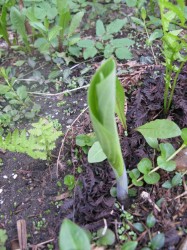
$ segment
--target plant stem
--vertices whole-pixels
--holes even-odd
[[[179,74],[181,71],[185,63],[185,61],[183,61],[180,66],[179,69],[176,74],[173,82],[171,91],[170,96],[166,110],[166,113],[169,111],[173,97],[174,92],[176,85]]]
[[[185,143],[184,145],[183,143],[168,159],[165,161],[167,162],[173,159],[182,149],[186,147]],[[149,173],[150,174],[154,172],[155,172],[160,169],[160,166],[155,167],[157,168],[152,169]],[[142,180],[143,180],[144,176],[143,176],[138,179],[137,180],[138,182]],[[134,184],[130,184],[128,188],[130,188],[134,186]]]
[[[121,204],[125,206],[125,207],[128,206],[129,202],[127,201],[129,200],[128,193],[128,182],[126,168],[125,163],[124,166],[124,170],[122,176],[117,176],[117,175],[116,173],[117,179],[116,177],[117,183],[117,198]]]

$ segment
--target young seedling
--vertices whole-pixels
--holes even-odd
[[[109,162],[115,173],[117,182],[117,198],[121,203],[126,204],[128,197],[128,184],[126,168],[122,155],[119,140],[115,118],[116,94],[116,84],[119,84],[118,80],[116,80],[116,70],[115,61],[111,58],[104,62],[92,78],[88,92],[88,103],[92,124],[97,138]]]

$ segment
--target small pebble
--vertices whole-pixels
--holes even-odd
[[[4,179],[8,179],[8,176],[4,175],[3,177]]]
[[[3,190],[1,187],[0,191],[0,195],[3,191]]]

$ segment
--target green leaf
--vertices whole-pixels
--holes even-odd
[[[158,29],[154,30],[153,34],[152,32],[147,41],[149,45],[152,44],[153,41],[157,39],[162,37],[163,35],[163,31],[161,29]]]
[[[75,179],[74,175],[66,175],[64,178],[64,184],[68,186],[68,190],[72,190],[74,188],[75,184]]]
[[[141,17],[144,21],[145,20],[147,15],[146,12],[145,8],[143,6],[141,9]]]
[[[131,17],[132,21],[138,25],[143,26],[141,27],[145,27],[145,26],[144,22],[140,19],[135,17]]]
[[[124,88],[122,86],[119,80],[117,78],[116,81],[116,112],[125,130],[126,129],[127,129],[126,120],[125,111],[124,113],[125,97]]]
[[[156,223],[156,219],[152,213],[150,213],[147,218],[146,220],[146,224],[148,228],[150,228],[154,227],[155,223]]]
[[[20,11],[18,11],[16,7],[11,7],[10,12],[10,19],[13,26],[15,28],[18,33],[22,38],[24,42],[27,47],[28,49],[29,47],[29,45],[26,31],[25,26],[25,19],[23,15]]]
[[[182,181],[182,177],[183,177],[182,173],[176,173],[174,177],[173,177],[171,182],[173,187],[176,186],[181,185]]]
[[[111,44],[107,44],[105,47],[104,52],[104,57],[107,58],[111,56],[114,51],[114,48]]]
[[[105,32],[105,28],[103,22],[101,20],[97,20],[96,25],[96,35],[100,37],[102,37],[103,36]]]
[[[137,3],[137,0],[126,0],[126,3],[128,7],[135,7]]]
[[[85,60],[89,58],[93,58],[97,53],[97,49],[94,47],[89,47],[85,49],[83,53],[83,56]]]
[[[182,130],[181,137],[183,140],[185,145],[187,145],[187,128],[183,128]]]
[[[147,174],[144,175],[144,180],[147,184],[151,184],[152,185],[158,183],[158,182],[160,179],[160,175],[158,173],[154,172],[153,173]]]
[[[76,145],[77,145],[81,147],[86,146],[92,146],[93,144],[96,140],[96,138],[94,134],[92,133],[90,134],[81,134],[76,136]]]
[[[93,48],[95,44],[95,42],[94,41],[89,39],[84,39],[86,40],[81,40],[76,44],[80,47],[85,48],[89,48],[89,47]]]
[[[117,48],[115,52],[116,55],[118,59],[123,60],[124,59],[128,60],[132,59],[132,55],[130,51],[127,47],[123,47],[125,48]]]
[[[10,87],[6,85],[2,85],[1,83],[0,91],[0,95],[3,95],[9,91]]]
[[[172,188],[172,184],[170,180],[166,181],[162,184],[162,187],[168,189]]]
[[[174,170],[175,170],[176,166],[176,165],[175,161],[169,160],[171,161],[166,161],[166,159],[161,156],[160,155],[157,159],[157,162],[158,166],[166,171],[170,172]]]
[[[83,17],[84,13],[85,12],[78,12],[78,13],[74,15],[71,21],[68,32],[68,37],[71,37],[76,30],[79,26]]]
[[[129,241],[125,243],[124,243],[121,248],[121,250],[135,250],[138,245],[138,242],[136,241]]]
[[[48,35],[48,40],[50,41],[56,38],[59,34],[62,28],[62,27],[56,25],[54,26],[49,30]]]
[[[174,146],[173,148],[172,144],[168,143],[160,143],[159,146],[161,153],[162,158],[166,160],[175,152]]]
[[[108,25],[106,26],[106,30],[108,34],[111,34],[118,33],[126,23],[128,21],[125,19],[116,19]]]
[[[131,179],[138,179],[140,175],[140,171],[136,168],[134,169],[133,169],[130,171],[128,171],[129,175]]]
[[[68,250],[72,249],[81,250],[85,249],[86,250],[91,250],[89,239],[85,231],[75,224],[69,220],[65,218],[61,226],[60,231],[59,240],[59,244],[60,250]]]
[[[20,99],[22,100],[26,99],[27,95],[28,96],[26,87],[25,86],[21,86],[17,88],[17,91],[16,91]]]
[[[141,173],[146,174],[148,174],[152,168],[152,162],[147,158],[143,158],[138,164],[138,169]]]
[[[142,223],[136,222],[138,223],[134,223],[133,226],[134,228],[140,232],[144,232],[145,230],[144,225],[143,227]]]
[[[157,138],[145,137],[144,137],[149,146],[155,149],[158,149],[159,146]]]
[[[139,186],[137,187],[143,186],[144,182],[143,184],[143,181],[139,181],[136,179],[132,179],[132,182],[135,186]]]
[[[42,34],[44,31],[44,33],[48,31],[47,28],[40,22],[36,21],[34,22],[30,22],[30,25],[37,30],[39,30]]]
[[[101,162],[105,160],[107,158],[103,151],[103,150],[99,142],[98,141],[94,143],[90,149],[88,153],[88,162],[91,163]]]
[[[93,77],[91,81],[90,86],[88,92],[88,102],[91,120],[93,125],[96,136],[108,160],[115,171],[116,175],[119,177],[124,174],[124,163],[119,142],[119,139],[115,119],[116,92],[116,70],[115,61],[111,58],[104,62]],[[127,183],[124,184],[127,185]]]
[[[150,243],[151,249],[155,250],[160,249],[164,246],[165,240],[165,235],[163,233],[159,233],[153,237]]]
[[[181,135],[181,131],[179,127],[172,121],[165,119],[158,119],[154,121],[152,121],[141,126],[136,129],[139,132],[145,137],[157,138],[162,139],[172,138]]]
[[[106,231],[104,235],[103,234],[103,230],[105,229],[99,229],[97,232],[97,236],[100,238],[97,240],[97,244],[102,245],[100,246],[104,246],[113,245],[115,241],[115,235],[112,230],[108,229]]]
[[[134,40],[127,38],[118,38],[120,39],[115,39],[111,41],[111,43],[114,47],[119,48],[124,47],[128,47],[134,44],[136,42]]]

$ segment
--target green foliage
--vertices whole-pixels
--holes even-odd
[[[66,175],[64,178],[64,183],[68,188],[68,190],[70,190],[74,189],[75,185],[75,177],[72,175]]]
[[[6,106],[2,106],[1,108],[2,108],[0,112],[0,124],[1,128],[9,127],[11,125],[22,118],[33,119],[40,110],[40,105],[32,102],[28,95],[26,87],[22,85],[16,88],[14,85],[15,85],[16,79],[13,77],[10,78],[9,75],[11,69],[7,67],[6,71],[5,68],[0,68],[0,74],[4,79],[5,80],[5,84],[1,86],[0,91],[0,95],[6,102]]]
[[[49,160],[51,156],[51,152],[55,147],[55,141],[63,134],[59,131],[56,131],[53,126],[53,123],[41,118],[38,123],[34,123],[32,124],[33,128],[28,131],[29,135],[28,136],[26,130],[19,131],[18,129],[15,129],[13,133],[9,132],[7,136],[4,138],[0,137],[0,148],[6,150],[8,150],[12,152],[25,153],[35,159]]]
[[[115,39],[114,36],[116,34],[122,29],[127,22],[127,19],[116,19],[109,24],[105,26],[101,20],[97,20],[96,25],[96,39],[94,40],[87,39],[81,40],[76,44],[80,47],[78,48],[83,48],[83,55],[84,59],[92,58],[97,54],[102,52],[103,53],[105,58],[109,58],[114,52],[118,59],[131,59],[132,57],[129,47],[134,44],[134,41],[128,38],[119,38]]]
[[[115,61],[111,58],[101,65],[101,66],[93,77],[91,81],[90,86],[88,92],[88,102],[90,114],[91,119],[96,136],[102,148],[116,175],[117,184],[120,177],[124,176],[123,182],[119,183],[123,184],[127,194],[127,186],[126,171],[124,168],[124,163],[123,158],[121,152],[115,119],[116,92],[116,82]]]
[[[162,184],[162,188],[163,187],[167,189],[169,189],[173,187],[178,186],[182,184],[182,176],[184,176],[180,173],[176,173],[174,177],[170,180],[168,180]]]
[[[152,239],[150,243],[150,246],[152,250],[155,250],[162,249],[163,245],[164,247],[165,239],[165,235],[163,233],[159,233],[155,235]]]
[[[155,227],[154,226],[156,222],[156,219],[152,213],[150,214],[149,214],[146,220],[146,226],[149,228]]]
[[[180,135],[181,133],[181,131],[177,125],[172,121],[165,119],[157,119],[157,120],[149,122],[137,128],[136,130],[142,134],[145,138],[150,138],[163,139],[175,137]]]
[[[92,146],[88,152],[88,162],[91,163],[95,163],[104,161],[107,157],[103,151],[103,150],[99,142],[97,140]]]
[[[8,239],[8,237],[6,233],[6,230],[0,229],[0,249],[2,250],[6,250],[5,244],[7,239]]]
[[[121,248],[121,250],[135,250],[138,244],[138,242],[136,241],[129,241],[125,243],[124,243]]]
[[[85,249],[86,250],[91,250],[89,239],[85,231],[75,224],[69,220],[68,219],[64,219],[60,229],[59,242],[59,246],[60,250],[67,250],[72,249],[81,250]]]
[[[178,27],[182,28],[186,28],[185,23],[186,19],[185,12],[185,6],[184,1],[176,0],[177,4],[173,4],[167,0],[158,0],[161,16],[161,20],[163,32],[163,40],[162,38],[163,46],[163,53],[165,61],[166,70],[165,77],[164,103],[164,112],[168,114],[172,101],[174,92],[177,82],[178,76],[187,60],[187,58],[183,52],[183,50],[187,48],[187,45],[185,40],[185,36],[181,36],[182,29],[173,30],[171,27],[174,22]],[[181,63],[179,67],[175,65],[176,61]],[[171,75],[175,74],[174,79]]]
[[[115,242],[115,235],[112,230],[108,229],[104,232],[104,231],[103,227],[101,230],[100,228],[97,232],[97,237],[99,237],[98,241],[97,239],[97,244],[103,246],[109,246],[114,244]]]

